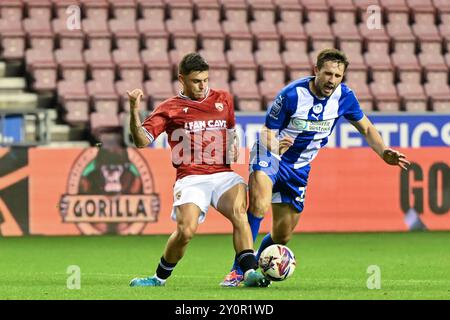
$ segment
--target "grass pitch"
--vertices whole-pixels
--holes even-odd
[[[224,300],[239,299],[291,299],[295,300],[312,299],[450,299],[450,232],[427,233],[322,234],[296,234],[289,243],[297,258],[298,265],[293,277],[283,282],[274,283],[268,288],[220,288],[219,283],[230,268],[234,254],[232,247],[231,235],[197,235],[192,241],[183,260],[179,263],[165,287],[151,288],[131,288],[127,286],[132,277],[153,275],[168,236],[44,237],[0,238],[0,299],[120,299],[179,300],[212,299]],[[81,268],[81,289],[67,289],[68,269],[72,264]],[[367,272],[370,265],[377,265],[381,271],[381,288],[372,290],[367,289],[367,280],[372,275]]]

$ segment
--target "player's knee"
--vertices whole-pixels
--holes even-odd
[[[266,214],[265,213],[269,211],[271,203],[270,201],[263,201],[265,200],[255,198],[250,202],[249,211],[254,215],[258,217],[262,217]]]
[[[178,237],[178,239],[180,242],[187,243],[192,239],[195,233],[195,228],[186,226],[179,226],[177,231]]]
[[[284,233],[280,234],[272,234],[272,238],[274,242],[274,243],[279,244],[286,245],[289,241],[291,238],[291,233]]]

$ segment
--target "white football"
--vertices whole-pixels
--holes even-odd
[[[281,281],[291,277],[295,270],[296,266],[296,261],[295,257],[293,253],[287,246],[275,244],[264,249],[260,256],[258,263],[262,273],[267,279],[274,281]]]

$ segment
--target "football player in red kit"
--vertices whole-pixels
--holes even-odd
[[[179,80],[183,88],[179,95],[163,101],[142,124],[139,117],[139,106],[143,93],[139,88],[128,93],[131,113],[130,128],[134,143],[139,148],[146,147],[164,131],[168,134],[168,139],[172,152],[172,162],[177,171],[175,184],[172,217],[177,223],[177,227],[168,240],[154,276],[133,279],[129,286],[163,286],[177,264],[183,256],[189,242],[197,230],[198,224],[204,221],[210,204],[231,221],[233,228],[233,241],[237,259],[244,272],[244,285],[255,287],[264,287],[269,285],[269,281],[265,279],[261,273],[257,272],[257,262],[254,254],[252,236],[246,213],[246,186],[242,177],[232,171],[230,167],[230,159],[236,162],[238,149],[234,132],[235,121],[233,99],[228,92],[210,89],[208,85],[208,75],[209,65],[198,53],[190,53],[183,57],[179,65]]]

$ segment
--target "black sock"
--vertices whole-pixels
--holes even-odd
[[[170,263],[165,260],[164,257],[161,257],[161,259],[156,271],[156,273],[157,277],[164,280],[168,278],[171,274],[176,265],[176,263]]]
[[[237,254],[236,256],[236,260],[237,260],[240,267],[244,275],[248,270],[252,269],[256,270],[258,266],[255,255],[253,250],[247,249],[249,250],[244,250]]]

